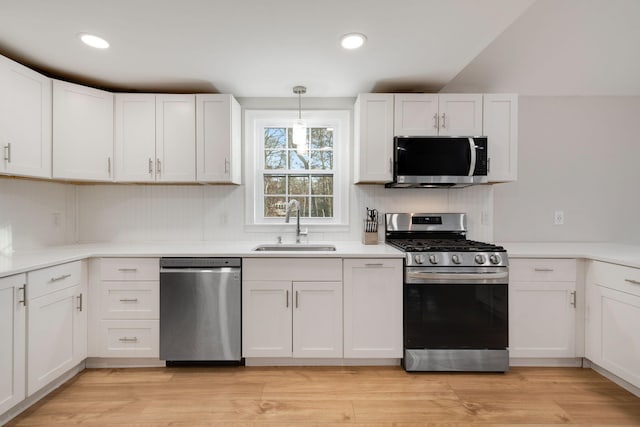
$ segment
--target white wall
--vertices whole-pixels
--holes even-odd
[[[495,213],[494,236],[497,241],[607,241],[640,243],[640,166],[640,97],[519,97],[519,164],[518,181],[494,186]],[[553,225],[553,214],[557,210],[565,211],[565,226]]]
[[[33,248],[71,243],[75,241],[76,205],[76,194],[74,185],[41,181],[7,178],[2,177],[0,181],[0,253]]]

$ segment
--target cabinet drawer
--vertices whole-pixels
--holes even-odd
[[[101,258],[101,279],[119,281],[127,280],[136,281],[159,281],[159,258]]]
[[[29,272],[27,276],[28,289],[27,296],[30,300],[46,294],[77,285],[81,284],[81,271],[82,273],[81,261],[74,262],[58,265]]]
[[[510,259],[510,281],[527,281],[532,282],[543,281],[575,281],[577,274],[577,264],[575,259]]]
[[[592,261],[589,266],[589,276],[595,284],[635,295],[640,297],[640,269],[606,263],[604,262]]]
[[[332,258],[299,258],[295,259],[287,258],[269,258],[255,259],[252,258],[243,260],[243,280],[277,280],[300,281],[342,281],[342,259]]]
[[[100,357],[159,357],[159,320],[102,320],[99,326]]]
[[[106,281],[101,283],[101,319],[159,319],[159,285],[157,281],[120,282],[114,281]]]

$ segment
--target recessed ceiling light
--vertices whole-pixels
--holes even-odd
[[[356,49],[362,46],[366,42],[366,38],[363,34],[357,33],[351,33],[344,35],[341,39],[341,44],[343,48],[348,49]]]
[[[109,47],[109,43],[107,41],[100,37],[90,34],[83,33],[79,35],[80,39],[89,46],[100,49],[105,49]]]

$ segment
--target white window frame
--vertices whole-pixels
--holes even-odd
[[[281,227],[284,222],[284,218],[264,218],[264,127],[293,127],[294,121],[298,119],[298,111],[286,110],[246,110],[244,118],[245,122],[245,162],[246,202],[245,207],[247,228],[257,231],[263,230],[267,231],[277,226]],[[333,198],[334,196],[333,210],[334,216],[330,218],[313,218],[301,217],[304,227],[319,229],[323,231],[335,231],[344,230],[348,227],[349,173],[349,160],[350,110],[303,110],[302,117],[308,127],[332,127],[334,131]],[[304,171],[300,170],[300,174],[314,174],[311,170]]]

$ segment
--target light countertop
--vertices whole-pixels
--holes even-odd
[[[58,264],[94,257],[162,257],[167,256],[194,257],[203,256],[218,257],[222,256],[251,258],[299,258],[303,257],[328,258],[403,258],[404,254],[400,251],[382,243],[374,245],[364,245],[359,242],[311,242],[315,244],[327,243],[335,246],[337,251],[252,251],[255,247],[266,242],[168,242],[102,243],[84,244],[50,247],[34,250],[17,251],[9,255],[0,255],[0,277],[25,272]]]

